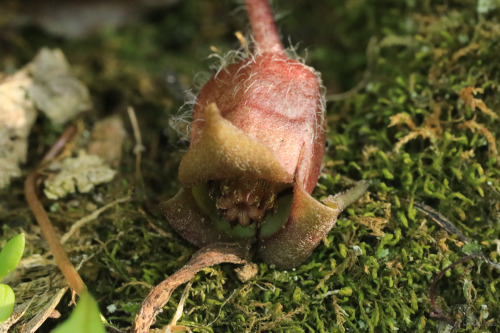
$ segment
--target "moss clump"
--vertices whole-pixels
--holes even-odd
[[[356,179],[371,180],[370,194],[346,211],[309,260],[293,271],[278,271],[260,262],[258,276],[243,284],[229,264],[211,268],[196,276],[179,324],[188,326],[195,332],[383,332],[392,330],[430,332],[446,328],[445,324],[430,318],[429,288],[437,272],[464,256],[463,243],[416,209],[418,203],[429,205],[455,224],[467,237],[477,241],[484,255],[499,261],[495,240],[500,234],[500,174],[498,150],[499,122],[500,43],[500,8],[481,1],[449,1],[442,5],[426,1],[387,1],[383,3],[352,1],[304,2],[276,1],[277,7],[292,13],[281,21],[283,31],[310,48],[308,62],[321,71],[330,94],[354,87],[369,62],[370,76],[365,88],[343,100],[328,104],[329,130],[326,161],[315,195],[319,198],[344,190]],[[232,33],[239,24],[227,23],[200,38],[201,27],[229,16],[233,3],[223,1],[200,5],[195,0],[186,2],[137,26],[107,32],[88,39],[63,43],[63,50],[91,90],[97,108],[84,119],[89,125],[113,110],[125,116],[124,105],[133,104],[137,112],[147,150],[143,157],[144,191],[132,202],[110,209],[81,231],[81,238],[69,244],[74,260],[90,254],[81,271],[107,320],[121,329],[128,326],[151,287],[184,265],[195,250],[173,233],[159,211],[157,201],[171,196],[177,191],[176,171],[182,146],[168,129],[168,119],[183,102],[170,85],[165,85],[161,74],[164,69],[176,69],[180,83],[189,84],[194,73],[206,67],[202,60],[211,44],[223,51],[237,46]],[[436,286],[437,304],[452,318],[465,317],[461,331],[483,332],[499,326],[500,310],[497,294],[499,272],[479,261],[468,261],[449,270]],[[52,209],[51,217],[61,229],[67,228],[66,223],[88,215],[87,205],[101,205],[125,194],[134,183],[133,141],[127,141],[119,175],[111,185],[61,201],[44,203]],[[21,181],[2,192],[0,220],[5,221],[3,240],[23,229],[36,235],[23,199]],[[10,46],[0,57],[1,65],[29,59],[38,47],[57,43],[52,37],[31,30],[14,32],[34,50]],[[34,165],[60,131],[41,121],[35,126],[29,161]],[[155,325],[160,328],[170,322],[183,290],[176,291]],[[45,253],[42,240],[37,236],[26,254]],[[369,38],[376,37],[375,51],[364,57]],[[167,34],[161,29],[168,29],[179,33]],[[13,39],[1,39],[4,44]]]

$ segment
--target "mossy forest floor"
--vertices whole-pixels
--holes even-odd
[[[500,273],[480,259],[469,260],[448,271],[436,284],[436,304],[450,317],[461,323],[461,329],[431,318],[429,287],[440,270],[470,253],[458,237],[449,233],[417,207],[424,205],[432,207],[473,241],[485,256],[499,262],[500,214],[500,85],[500,2],[494,0],[274,1],[281,18],[277,21],[283,35],[298,45],[298,53],[321,73],[331,101],[327,105],[329,127],[323,171],[314,194],[318,199],[347,189],[354,180],[365,179],[371,182],[368,195],[341,215],[334,228],[304,264],[291,271],[278,271],[260,262],[257,276],[244,284],[238,280],[233,265],[215,266],[196,275],[180,323],[195,332],[399,332],[492,332],[500,329]],[[116,205],[85,226],[66,246],[72,260],[83,265],[79,270],[107,321],[120,330],[127,330],[149,289],[184,265],[196,249],[173,232],[159,210],[158,203],[174,195],[178,188],[177,167],[186,145],[168,123],[183,104],[182,89],[195,86],[194,75],[207,70],[214,59],[206,59],[215,49],[221,54],[239,46],[233,33],[246,27],[245,11],[234,11],[241,5],[229,0],[196,1],[189,0],[146,16],[145,21],[117,29],[109,29],[76,41],[54,37],[33,26],[0,30],[0,71],[12,72],[29,62],[41,47],[58,47],[66,54],[76,76],[88,85],[95,106],[81,117],[85,135],[98,120],[115,113],[125,121],[128,135],[123,148],[123,157],[114,181],[87,194],[76,194],[61,200],[42,200],[60,234],[80,218],[134,190],[130,201]],[[48,249],[23,195],[23,179],[17,179],[0,192],[1,245],[21,231],[28,235],[24,258],[46,254]],[[65,129],[39,117],[31,133],[28,162],[23,168],[24,176],[33,168]],[[134,106],[145,148],[142,158],[142,182],[136,175],[135,141],[126,108]],[[157,329],[171,322],[182,292],[180,287],[157,318]],[[57,307],[62,319],[48,319],[40,331],[49,331],[70,313],[68,294]],[[360,83],[360,89],[344,96],[336,96]],[[178,79],[173,83],[167,80],[168,74]],[[21,274],[19,282],[32,279]]]

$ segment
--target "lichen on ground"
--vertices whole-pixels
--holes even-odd
[[[95,186],[112,180],[116,172],[104,163],[98,156],[89,154],[84,151],[80,151],[77,157],[68,157],[61,161],[55,161],[46,167],[48,172],[55,172],[48,176],[44,183],[44,193],[49,199],[53,200],[66,197],[68,195],[76,192],[83,193],[87,193],[93,190]]]
[[[500,6],[493,1],[387,1],[383,4],[351,0],[322,2],[298,1],[274,1],[279,11],[289,14],[277,21],[283,33],[308,48],[306,61],[321,72],[329,95],[348,90],[359,82],[368,65],[370,74],[365,88],[343,100],[328,103],[328,147],[323,170],[314,195],[320,199],[348,188],[354,180],[366,179],[372,182],[368,194],[342,214],[334,228],[304,264],[291,271],[278,271],[258,261],[258,276],[242,284],[230,264],[208,268],[196,276],[179,322],[197,332],[387,332],[395,330],[425,332],[446,331],[446,324],[429,317],[431,309],[429,288],[436,273],[465,255],[463,240],[445,231],[416,207],[423,203],[439,212],[479,245],[484,255],[498,262],[500,258],[496,240],[500,238],[499,98],[500,66]],[[0,42],[8,46],[0,57],[0,68],[21,67],[41,46],[59,45],[91,92],[96,109],[83,117],[87,128],[110,113],[118,113],[127,124],[126,105],[134,105],[142,132],[144,146],[141,183],[136,180],[133,135],[127,137],[120,169],[114,181],[87,194],[76,194],[60,201],[43,201],[54,223],[64,233],[71,223],[91,213],[95,208],[124,196],[133,185],[136,199],[108,210],[82,229],[66,246],[76,264],[84,261],[80,271],[108,322],[121,329],[129,327],[142,301],[152,287],[184,265],[196,250],[172,231],[158,209],[158,201],[171,197],[178,188],[176,171],[184,146],[169,128],[169,119],[184,102],[177,95],[179,86],[188,86],[196,73],[209,66],[205,58],[212,44],[222,53],[238,46],[234,31],[244,26],[243,14],[230,15],[236,4],[230,1],[199,2],[191,0],[152,16],[144,23],[119,30],[109,30],[88,39],[63,43],[32,27],[0,36]],[[436,285],[437,305],[452,318],[466,318],[460,331],[487,332],[500,327],[498,294],[499,272],[479,260],[471,260],[448,271]],[[0,219],[3,223],[2,242],[23,229],[32,238],[24,257],[47,252],[22,195],[22,181],[16,181],[0,194]],[[25,174],[55,141],[62,129],[42,119],[35,124]],[[156,328],[170,323],[183,290],[177,290],[157,319]],[[57,309],[66,317],[69,310],[64,300]],[[371,37],[376,38],[373,52],[365,52]],[[173,82],[165,84],[165,73],[175,73]],[[44,327],[49,331],[54,319]]]

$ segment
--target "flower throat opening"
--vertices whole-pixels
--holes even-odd
[[[261,179],[240,178],[242,179],[235,179],[216,181],[211,184],[211,195],[215,200],[215,204],[220,213],[221,217],[230,222],[233,226],[238,224],[244,227],[249,225],[254,222],[258,223],[262,221],[268,211],[275,207],[276,200],[278,189],[276,184],[273,184]]]

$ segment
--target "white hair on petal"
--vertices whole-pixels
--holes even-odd
[[[179,109],[175,115],[171,115],[168,123],[171,128],[175,131],[179,138],[179,143],[185,142],[189,142],[189,136],[192,120],[192,112],[194,104],[196,104],[196,94],[194,94],[192,90],[185,91],[185,100],[183,105]]]
[[[193,89],[186,92],[185,101],[176,114],[171,116],[169,122],[169,126],[177,133],[180,142],[188,142],[189,138],[194,106],[197,102],[197,96],[205,84],[213,76],[216,80],[218,75],[221,71],[226,69],[229,65],[247,60],[236,72],[236,77],[239,75],[241,70],[255,62],[255,55],[248,51],[254,47],[253,39],[249,37],[245,37],[247,43],[246,47],[242,46],[236,50],[232,50],[223,55],[216,53],[210,54],[207,58],[216,60],[209,67],[212,72],[203,72],[197,73],[193,79]],[[242,87],[238,85],[234,87],[233,94],[235,95],[240,91]]]
[[[248,89],[254,85],[256,81],[254,77],[258,73],[252,72],[246,80],[242,81],[238,80],[244,69],[256,62],[256,58],[262,54],[251,33],[244,36],[247,45],[241,45],[238,49],[229,51],[223,55],[216,53],[211,54],[208,58],[216,60],[209,67],[211,72],[203,72],[196,74],[193,80],[193,90],[186,92],[186,97],[185,102],[176,114],[171,117],[169,124],[179,136],[180,142],[189,141],[189,137],[194,106],[197,102],[197,96],[208,80],[212,77],[217,78],[221,71],[225,70],[229,65],[240,62],[241,64],[234,75],[234,80],[239,83],[235,85],[232,92],[233,97],[240,93],[244,87]],[[307,57],[307,49],[305,49],[305,56],[300,56],[298,53],[300,43],[292,44],[291,39],[288,37],[288,46],[285,50],[287,57],[299,63],[289,65],[294,66],[303,66],[313,72],[317,79],[320,89],[317,96],[320,114],[315,116],[316,122],[316,130],[312,133],[319,133],[324,130],[326,101],[325,96],[325,88],[322,82],[320,73],[310,66],[305,65],[305,60]],[[272,61],[281,62],[286,62],[287,60],[278,54],[272,56]],[[243,0],[235,0],[242,5],[234,11],[239,11],[245,8]],[[287,13],[274,11],[275,18],[287,15]],[[311,84],[305,81],[304,84]],[[273,88],[270,85],[268,89]]]

